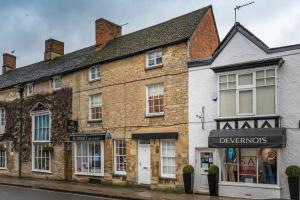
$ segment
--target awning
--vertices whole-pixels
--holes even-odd
[[[133,133],[132,135],[132,139],[178,139],[178,132],[160,132],[156,133]]]
[[[257,129],[233,129],[213,130],[210,132],[208,140],[208,148],[221,148],[232,147],[245,148],[268,147],[273,147],[280,148],[285,147],[286,143],[286,130],[283,128],[261,128]]]
[[[75,133],[70,135],[70,140],[75,142],[80,141],[98,141],[105,140],[105,132],[103,131],[98,131],[100,132],[95,132],[79,133]]]

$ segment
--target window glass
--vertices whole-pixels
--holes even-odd
[[[0,150],[0,167],[1,169],[5,169],[6,167],[6,151],[2,150]]]
[[[28,92],[27,90],[28,97],[29,96],[33,95],[34,91],[34,84],[33,83],[29,83],[27,87]]]
[[[151,67],[159,65],[163,64],[162,63],[162,50],[158,50],[156,51],[155,51],[147,53],[147,67]]]
[[[252,73],[250,74],[245,74],[239,75],[239,84],[240,86],[245,85],[252,85],[253,83],[253,77]]]
[[[175,140],[171,139],[167,139],[165,140],[161,140],[161,175],[164,177],[175,177],[176,175],[176,162],[175,157],[176,153],[175,146]]]
[[[115,173],[120,174],[125,174],[126,172],[126,144],[125,140],[115,140],[115,157],[114,161],[115,159],[114,165],[115,163]]]
[[[61,87],[61,77],[55,77],[57,78],[53,78],[53,89],[60,89]]]
[[[260,87],[256,89],[256,96],[257,110],[257,114],[259,115],[274,114],[275,112],[275,87],[273,86],[268,86],[266,87]]]
[[[4,108],[0,108],[0,128],[5,126],[5,109]]]
[[[223,116],[235,116],[236,114],[236,90],[226,90],[224,91],[220,91],[220,115]]]
[[[151,114],[152,113],[160,113],[164,112],[164,88],[162,83],[157,84],[151,85],[147,87],[148,91],[147,102],[147,113]]]
[[[89,113],[89,119],[92,120],[97,120],[101,119],[102,115],[102,101],[101,94],[98,94],[90,96],[89,101],[90,101],[89,106],[90,106]]]
[[[244,91],[239,91],[239,113],[242,114],[253,113],[253,91],[251,90],[242,90]]]
[[[100,79],[100,66],[94,66],[90,68],[89,73],[89,79],[92,80],[96,80]]]

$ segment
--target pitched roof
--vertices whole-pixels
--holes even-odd
[[[93,46],[89,47],[58,57],[53,60],[39,62],[10,71],[0,76],[0,90],[2,90],[20,84],[24,84],[43,79],[48,79],[56,75],[68,73],[92,65],[99,63],[106,62],[131,56],[141,52],[164,46],[181,42],[188,40],[196,29],[201,20],[205,14],[211,7],[210,5],[187,14],[180,16],[159,24],[131,33],[118,37],[110,41],[107,45],[100,49]]]
[[[208,10],[211,9],[211,5],[192,12],[172,19],[167,21],[144,29],[131,33],[121,36],[112,40],[103,48],[99,50],[88,56],[86,60],[81,63],[78,67],[82,67],[114,60],[119,59],[140,53],[145,51],[180,42],[187,40],[191,37],[203,17]]]
[[[240,33],[243,35],[261,49],[266,53],[269,54],[287,51],[293,50],[300,49],[300,44],[285,46],[273,48],[268,47],[266,44],[250,31],[238,22],[237,21],[224,38],[217,49],[215,51],[212,57],[208,58],[209,59],[194,60],[190,60],[188,63],[188,67],[193,67],[204,66],[212,64],[215,59],[221,52],[238,31]]]

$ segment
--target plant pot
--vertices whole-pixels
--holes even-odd
[[[299,177],[288,177],[288,182],[290,194],[290,198],[293,200],[299,200]]]
[[[195,174],[191,173],[184,173],[183,175],[184,185],[185,193],[189,194],[193,193],[193,175]]]
[[[208,174],[208,178],[209,192],[210,196],[218,196],[218,178],[217,174]]]

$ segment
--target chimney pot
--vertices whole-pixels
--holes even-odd
[[[45,46],[44,59],[45,61],[50,60],[52,60],[57,57],[60,56],[64,55],[64,43],[60,41],[53,39],[49,39],[45,41]]]
[[[3,65],[2,72],[3,74],[7,72],[8,71],[16,69],[16,56],[12,55],[8,53],[4,53],[3,56]]]
[[[104,45],[108,43],[111,40],[117,37],[121,36],[122,32],[122,28],[121,26],[107,20],[103,18],[101,18],[95,21],[95,32],[96,42],[96,46]]]

